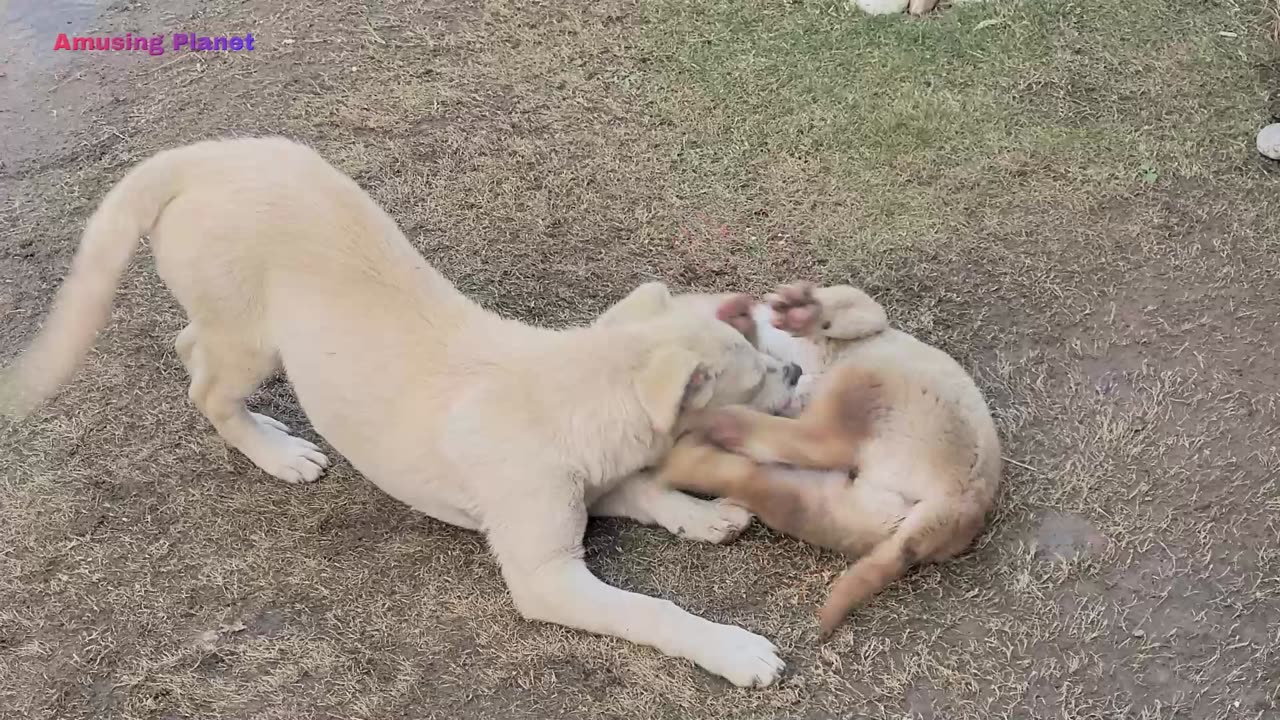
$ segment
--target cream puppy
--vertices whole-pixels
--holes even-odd
[[[69,274],[40,333],[0,378],[0,411],[19,418],[53,395],[74,375],[107,320],[116,286],[141,236],[149,235],[159,274],[190,320],[176,340],[177,350],[191,377],[189,397],[224,439],[269,474],[290,483],[315,481],[329,462],[319,449],[275,420],[247,409],[245,399],[267,376],[283,367],[317,433],[383,491],[430,516],[486,535],[517,609],[526,617],[630,640],[691,661],[739,686],[769,686],[784,667],[771,642],[739,627],[714,623],[685,612],[670,602],[620,590],[597,580],[583,562],[582,536],[590,507],[651,522],[681,512],[680,523],[705,525],[692,534],[715,539],[724,515],[721,503],[685,504],[686,495],[649,485],[638,493],[623,480],[665,456],[687,410],[742,403],[771,412],[788,406],[794,393],[794,371],[755,350],[739,332],[712,317],[667,312],[635,323],[557,330],[532,327],[488,312],[466,297],[416,252],[391,219],[356,183],[304,146],[279,137],[201,142],[159,153],[136,166],[107,195],[90,219]],[[648,286],[621,301],[613,311],[625,315],[634,304],[662,308],[671,301],[664,286]]]

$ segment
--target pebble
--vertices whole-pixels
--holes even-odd
[[[1257,149],[1263,155],[1274,160],[1280,160],[1280,123],[1274,123],[1263,128],[1257,135]]]
[[[856,0],[856,4],[863,12],[873,15],[895,14],[905,12],[910,0]]]

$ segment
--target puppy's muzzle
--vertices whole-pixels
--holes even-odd
[[[793,387],[796,386],[803,372],[802,367],[795,363],[788,363],[783,370],[783,377],[786,384]]]

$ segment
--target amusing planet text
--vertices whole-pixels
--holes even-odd
[[[54,50],[93,52],[101,51],[114,52],[144,52],[153,56],[163,55],[167,49],[176,52],[238,52],[254,50],[254,38],[252,34],[207,37],[191,33],[177,33],[169,36],[167,44],[165,34],[148,36],[128,34],[121,36],[71,36],[61,33],[55,41]]]

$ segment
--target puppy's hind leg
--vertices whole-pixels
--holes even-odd
[[[245,455],[259,468],[275,477],[290,483],[316,481],[329,461],[314,444],[291,435],[285,425],[267,416],[250,412],[243,401],[277,366],[276,356],[265,348],[249,346],[230,333],[212,333],[193,324],[184,327],[174,344],[191,377],[189,397],[227,443]]]

